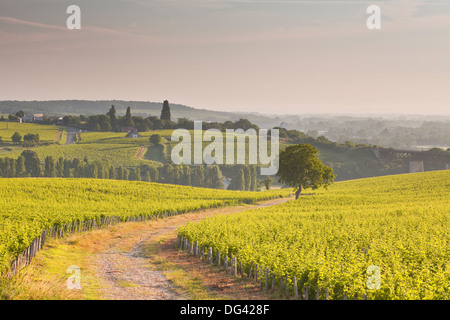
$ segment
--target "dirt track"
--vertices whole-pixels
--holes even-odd
[[[177,234],[176,229],[188,222],[197,221],[218,214],[228,214],[265,206],[275,205],[286,201],[288,199],[277,199],[264,202],[258,205],[231,207],[191,213],[150,222],[137,230],[132,229],[112,239],[108,245],[108,249],[92,257],[93,262],[90,267],[102,284],[101,298],[112,300],[163,300],[190,299],[189,295],[176,288],[166,277],[163,270],[158,265],[158,252],[162,252],[165,260],[169,259],[172,264],[187,265],[189,258],[172,246],[175,242]],[[255,296],[251,297],[240,296],[236,294],[236,287],[226,277],[219,281],[216,274],[213,281],[226,283],[225,288],[231,290],[229,294],[241,299],[250,298],[255,298]],[[204,263],[192,260],[196,273],[203,272],[202,276],[208,278],[211,271]],[[218,283],[210,283],[211,287],[217,289]],[[261,298],[260,293],[255,293],[257,298]],[[227,294],[226,289],[223,294]]]

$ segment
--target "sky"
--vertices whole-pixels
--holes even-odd
[[[259,0],[0,0],[0,100],[57,100],[61,99],[94,100],[125,100],[179,103],[193,107],[212,110],[256,112],[267,114],[310,114],[314,113],[363,114],[450,114],[450,1],[412,0],[371,1],[361,0],[341,1]],[[381,30],[369,30],[365,23],[370,16],[365,9],[374,3],[381,8]],[[81,12],[81,30],[69,30],[65,23],[70,15],[66,12],[68,5],[79,5]]]

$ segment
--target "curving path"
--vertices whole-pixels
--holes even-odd
[[[131,230],[112,240],[108,249],[92,257],[93,262],[90,267],[102,284],[101,297],[108,300],[166,300],[189,299],[185,293],[179,293],[157,266],[158,258],[150,248],[161,245],[161,239],[172,239],[173,243],[177,236],[177,228],[188,222],[197,221],[218,214],[228,214],[256,208],[276,205],[284,202],[289,199],[275,199],[255,205],[240,206],[215,209],[185,214],[150,222],[147,227],[137,230]],[[178,254],[173,246],[165,248]],[[128,243],[124,249],[123,239],[127,239]]]

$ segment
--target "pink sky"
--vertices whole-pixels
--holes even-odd
[[[0,80],[0,100],[112,99],[148,101],[169,101],[204,109],[274,113],[383,113],[450,114],[450,3],[399,0],[391,3],[379,2],[382,12],[382,31],[369,31],[365,26],[367,1],[293,1],[260,3],[252,1],[143,1],[121,0],[78,1],[82,14],[82,30],[68,30],[65,25],[67,4],[58,1],[4,0],[0,6],[0,56],[2,76]]]

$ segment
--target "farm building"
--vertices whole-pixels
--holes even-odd
[[[136,131],[132,132],[129,132],[126,136],[126,138],[141,138],[142,136]]]

